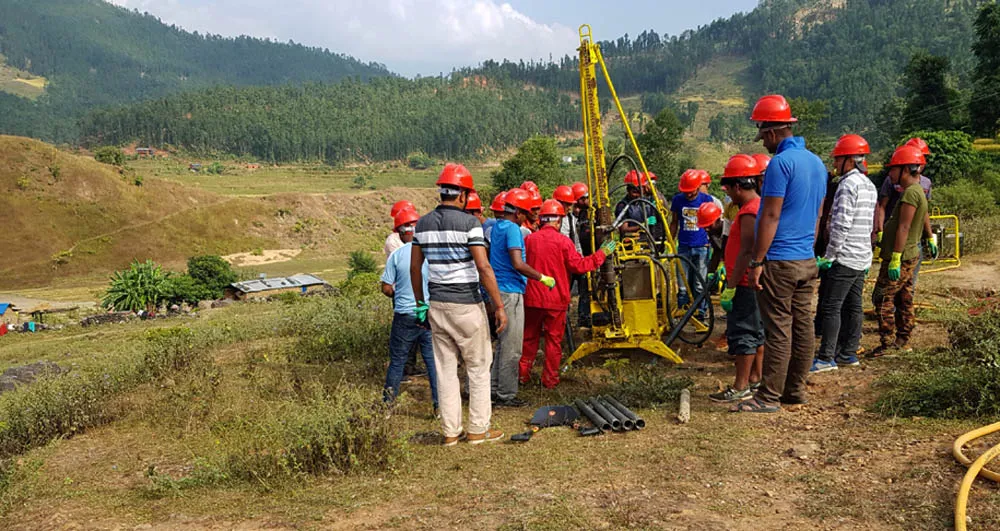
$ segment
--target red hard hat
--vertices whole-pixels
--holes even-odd
[[[390,213],[390,217],[395,218],[396,216],[401,210],[409,208],[409,209],[416,210],[415,205],[411,202],[407,200],[400,200],[393,204]]]
[[[714,224],[722,215],[722,209],[713,202],[705,202],[707,203],[702,203],[697,212],[697,226],[700,228],[707,228]]]
[[[581,182],[577,182],[572,185],[572,190],[575,201],[583,197],[589,197],[589,189],[587,185]]]
[[[502,212],[506,203],[505,199],[508,192],[499,192],[495,197],[491,205],[491,210],[495,212]]]
[[[532,181],[526,181],[521,184],[520,188],[527,191],[532,192],[538,192],[539,190],[538,186]]]
[[[466,205],[465,210],[469,212],[478,210],[479,211],[483,210],[481,199],[476,191],[471,191],[468,196],[468,200]]]
[[[772,158],[768,155],[759,153],[752,155],[760,169],[760,173],[763,174],[766,170]]]
[[[895,166],[922,165],[926,164],[926,160],[919,148],[907,144],[896,149],[887,165],[888,167]]]
[[[841,157],[862,155],[866,155],[871,153],[870,147],[867,141],[861,136],[854,134],[848,134],[842,136],[837,142],[831,154],[834,157]]]
[[[751,120],[757,122],[767,122],[794,123],[798,120],[792,116],[792,112],[790,106],[785,98],[780,95],[767,95],[760,98],[755,105],[751,114]]]
[[[532,203],[530,193],[520,188],[516,188],[507,192],[505,198],[506,204],[514,207],[518,209],[527,211],[532,208]]]
[[[636,186],[636,187],[648,185],[648,181],[646,175],[639,176],[641,175],[635,170],[630,170],[624,178],[624,183],[627,185]]]
[[[559,201],[555,199],[543,201],[539,215],[542,216],[565,216],[565,209]]]
[[[474,183],[471,174],[465,166],[457,163],[448,163],[444,167],[435,184],[439,186],[446,185],[470,190],[474,190]]]
[[[571,187],[567,185],[561,185],[556,187],[553,193],[553,199],[561,202],[568,203],[573,203],[576,199]]]
[[[915,147],[919,149],[924,156],[932,154],[928,145],[923,139],[918,137],[915,137],[908,140],[904,145]]]
[[[686,193],[690,193],[698,190],[702,183],[703,179],[701,170],[693,169],[687,169],[682,175],[678,187],[679,191]]]
[[[737,178],[756,177],[763,173],[763,170],[758,163],[754,156],[743,154],[736,154],[731,157],[724,168],[723,178]]]
[[[698,170],[701,172],[702,180],[701,184],[704,185],[709,185],[711,182],[711,176],[709,172],[705,170]]]
[[[406,209],[404,208],[394,216],[394,226],[393,230],[397,230],[400,226],[417,221],[420,217],[415,209]]]
[[[530,198],[531,208],[533,209],[541,207],[543,203],[543,199],[540,193],[536,190],[532,191],[528,191]]]

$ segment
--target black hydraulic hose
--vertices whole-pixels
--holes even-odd
[[[616,417],[594,398],[590,398],[588,402],[584,402],[589,404],[598,414],[610,423],[613,431],[622,431],[623,427],[621,421]]]
[[[622,423],[622,426],[625,431],[630,431],[634,429],[634,422],[602,397],[598,397],[597,400],[603,406]]]
[[[602,417],[589,406],[581,400],[578,399],[573,402],[576,409],[590,420],[594,426],[604,431],[612,431],[612,426],[609,421]]]
[[[610,177],[613,173],[619,162],[623,161],[627,161],[638,174],[639,168],[634,159],[630,156],[626,154],[622,154],[613,159],[612,163],[607,172],[607,175],[610,181]]]
[[[694,345],[698,345],[704,342],[690,340],[680,335],[680,332],[697,310],[702,301],[710,297],[706,277],[702,277],[702,286],[704,288],[698,298],[691,303],[689,309],[675,326],[665,343],[669,347],[673,340],[678,339],[686,343]],[[714,307],[710,302],[708,305],[708,316],[707,323],[708,329],[705,335],[705,340],[710,337],[714,329]],[[695,269],[693,263],[687,257],[679,255],[670,255],[665,258],[671,259],[676,258],[687,263],[693,272]],[[668,315],[670,315],[669,308],[668,309]]]
[[[636,430],[640,430],[644,428],[646,424],[644,420],[622,404],[622,403],[612,396],[608,396],[604,399],[618,409],[622,413],[629,417],[633,422]]]

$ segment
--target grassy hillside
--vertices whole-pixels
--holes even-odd
[[[5,214],[1,225],[6,236],[0,259],[0,290],[74,282],[100,283],[107,274],[135,259],[149,258],[178,268],[188,256],[210,253],[225,254],[264,249],[303,249],[295,262],[258,270],[272,272],[329,272],[334,279],[343,273],[348,252],[357,249],[377,251],[390,228],[386,213],[391,203],[406,196],[428,210],[434,202],[430,190],[389,189],[375,192],[343,194],[286,193],[261,197],[226,197],[166,179],[145,178],[142,186],[136,186],[134,174],[80,155],[67,154],[41,142],[18,137],[0,136],[0,208]]]

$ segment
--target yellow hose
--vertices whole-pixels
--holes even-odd
[[[968,432],[958,438],[953,445],[953,454],[962,464],[970,466],[961,484],[956,501],[955,514],[955,531],[966,531],[966,511],[970,489],[975,480],[981,473],[985,477],[994,481],[1000,481],[1000,475],[995,472],[985,469],[985,465],[995,458],[1000,455],[1000,444],[995,445],[970,464],[969,460],[962,452],[962,447],[968,442],[992,433],[1000,431],[1000,422]]]

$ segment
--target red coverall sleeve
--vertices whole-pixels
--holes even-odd
[[[562,247],[566,265],[571,274],[578,275],[586,273],[595,270],[602,265],[605,260],[605,255],[601,249],[587,257],[584,257],[577,252],[571,241],[567,240]]]

